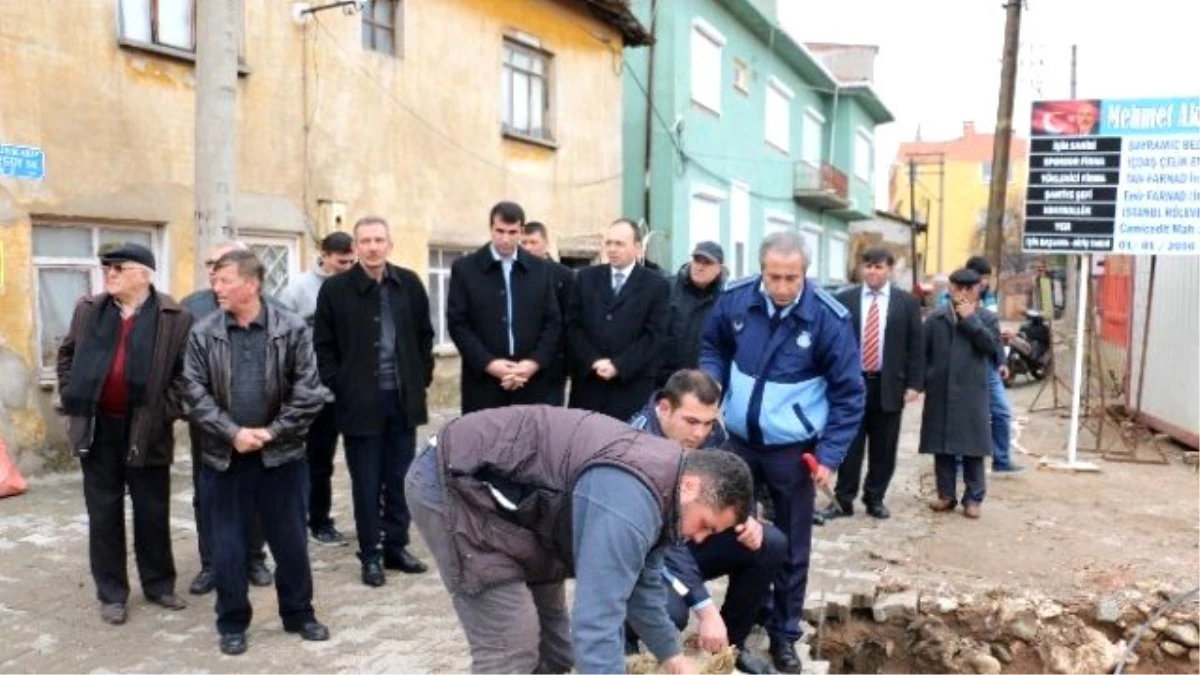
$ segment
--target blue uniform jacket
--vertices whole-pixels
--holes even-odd
[[[686,542],[676,542],[665,549],[664,570],[664,578],[669,593],[681,595],[689,608],[694,612],[712,603],[711,596],[697,562]],[[630,424],[634,428],[659,437],[665,437],[656,412],[657,391],[645,407],[630,419]],[[718,419],[704,444],[703,449],[723,449],[729,437]]]
[[[859,349],[847,308],[808,278],[796,303],[778,312],[763,292],[759,275],[733,283],[718,300],[703,333],[700,367],[722,383],[724,418],[729,434],[753,447],[765,449],[789,449],[815,444],[818,462],[832,470],[839,468],[858,429],[866,402]]]

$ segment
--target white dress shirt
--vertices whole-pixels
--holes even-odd
[[[890,297],[890,282],[886,282],[878,291],[874,291],[864,283],[861,292],[860,341],[860,345],[865,344],[867,323],[872,300],[876,300],[878,305],[879,339],[879,362],[882,370],[887,319]]]

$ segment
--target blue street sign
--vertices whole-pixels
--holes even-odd
[[[35,147],[14,145],[0,143],[0,179],[5,177],[39,181],[45,178],[45,155],[43,150]]]

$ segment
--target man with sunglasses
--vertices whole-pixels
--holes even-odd
[[[170,536],[170,465],[173,458],[172,420],[182,416],[182,356],[193,319],[171,296],[157,292],[152,281],[157,262],[149,248],[128,242],[104,251],[100,257],[104,278],[104,292],[83,298],[77,303],[69,329],[57,352],[57,375],[62,411],[68,418],[68,432],[73,451],[80,458],[89,531],[89,558],[103,622],[117,626],[126,622],[129,591],[124,504],[127,490],[134,510],[134,547],[141,586],[148,601],[170,610],[182,610],[187,604],[175,594],[176,574]]]
[[[200,452],[204,431],[189,420],[188,427],[192,460],[193,498],[192,503],[196,527],[201,568],[189,586],[189,594],[204,595],[213,591],[216,584],[212,563],[209,526],[202,504],[201,483],[200,479],[202,463]],[[212,287],[214,280],[214,264],[222,255],[235,250],[249,250],[242,241],[231,240],[217,243],[208,253],[205,262],[209,277],[210,288],[198,290],[180,300],[180,304],[188,310],[198,322],[219,309],[217,299]],[[264,587],[272,584],[272,574],[265,562],[266,557],[262,527],[259,518],[251,518],[251,525],[248,529],[247,549],[249,553],[247,567],[247,578],[252,585]]]

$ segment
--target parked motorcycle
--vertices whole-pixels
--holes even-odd
[[[1050,328],[1039,310],[1029,309],[1024,311],[1025,320],[1015,334],[1006,336],[1005,353],[1008,375],[1004,382],[1005,386],[1011,387],[1015,382],[1017,375],[1025,375],[1039,381],[1052,372],[1053,353]]]

